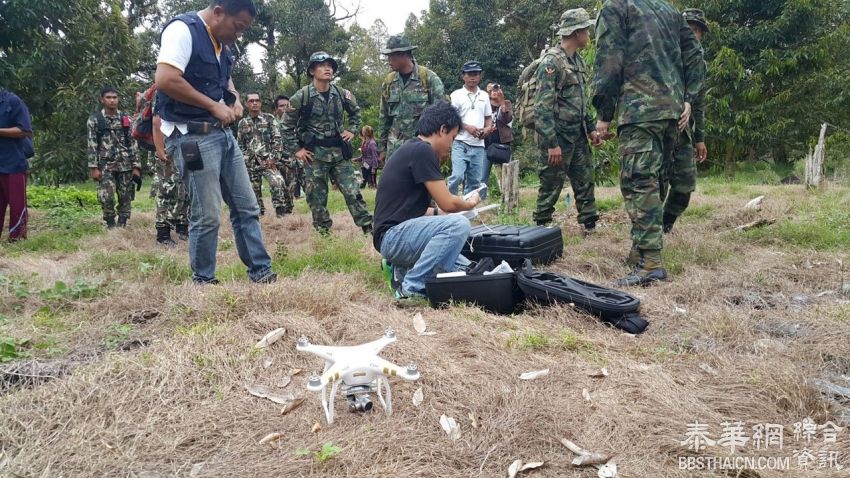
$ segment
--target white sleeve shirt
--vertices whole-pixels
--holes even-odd
[[[161,47],[157,60],[157,64],[161,63],[169,65],[180,70],[183,74],[191,58],[193,46],[192,36],[188,25],[182,21],[175,21],[166,27],[161,36]],[[187,134],[187,127],[185,123],[175,123],[162,119],[160,130],[168,138],[176,127],[183,135]],[[220,54],[217,60],[221,61]],[[203,23],[203,18],[199,17]]]
[[[485,126],[485,119],[492,116],[492,109],[487,92],[479,88],[474,94],[465,88],[461,88],[454,91],[450,96],[451,102],[461,117],[463,124],[470,125],[480,129]],[[467,132],[462,127],[460,132],[455,139],[461,141],[470,146],[484,147],[484,140],[476,138]]]

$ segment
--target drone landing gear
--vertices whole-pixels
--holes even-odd
[[[328,395],[326,388],[322,389],[321,394],[321,402],[328,424],[332,424],[334,417],[334,409],[335,399],[341,387],[344,395],[346,395],[348,406],[350,412],[366,412],[371,411],[373,407],[373,403],[369,395],[375,393],[379,402],[388,416],[392,414],[392,394],[389,381],[383,378],[377,378],[375,384],[355,386],[348,387],[343,383],[334,381],[331,387],[330,393]]]

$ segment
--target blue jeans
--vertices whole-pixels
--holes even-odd
[[[402,291],[407,295],[425,295],[425,281],[437,273],[463,270],[470,264],[469,260],[460,254],[464,244],[469,236],[471,228],[469,220],[460,215],[447,215],[443,216],[426,216],[407,220],[391,228],[386,232],[381,245],[381,254],[403,276]]]
[[[480,183],[489,185],[489,181],[492,169],[493,164],[490,160],[486,158],[486,153],[485,158],[483,163],[482,172]],[[490,188],[488,188],[483,190],[480,195],[482,201],[486,199]]]
[[[448,188],[453,195],[458,195],[458,185],[463,181],[464,185],[464,195],[478,188],[481,182],[482,171],[486,157],[486,151],[484,147],[474,147],[460,141],[454,141],[452,148],[452,173],[448,180]]]
[[[259,206],[251,185],[242,153],[230,130],[215,130],[207,135],[190,134],[182,135],[176,132],[166,139],[166,146],[183,178],[191,204],[189,232],[189,255],[194,281],[208,281],[215,278],[217,244],[222,200],[228,205],[237,252],[241,260],[247,267],[249,278],[254,281],[262,279],[271,273],[271,260],[264,246],[259,221]],[[193,171],[185,169],[180,144],[197,140],[203,163],[203,169]]]

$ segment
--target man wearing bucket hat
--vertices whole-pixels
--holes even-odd
[[[693,99],[691,120],[687,127],[679,133],[678,141],[673,157],[673,162],[665,173],[665,180],[662,185],[662,199],[665,199],[662,226],[663,233],[670,233],[677,219],[687,208],[692,194],[696,186],[697,168],[696,164],[704,162],[707,158],[708,152],[705,143],[705,130],[704,107],[707,85],[704,84],[698,95]],[[701,42],[704,34],[710,31],[703,10],[690,8],[683,11],[683,16],[699,42]]]
[[[536,73],[538,84],[534,101],[535,126],[539,140],[540,153],[539,172],[540,184],[534,219],[538,225],[548,224],[551,220],[566,179],[570,179],[578,215],[578,222],[584,226],[586,235],[592,233],[599,218],[595,202],[592,161],[588,140],[596,144],[601,143],[587,104],[585,86],[588,82],[588,70],[578,50],[585,48],[590,40],[590,31],[593,21],[585,9],[579,8],[564,12],[557,32],[561,43],[549,49],[542,58]]]
[[[327,53],[322,51],[311,54],[307,72],[312,82],[299,90],[291,97],[289,107],[283,115],[282,136],[285,152],[303,164],[306,178],[306,198],[312,212],[314,228],[322,234],[329,234],[332,223],[327,207],[329,179],[333,180],[342,194],[355,223],[368,233],[372,231],[372,217],[361,194],[351,161],[352,153],[351,141],[355,135],[343,127],[343,111],[347,112],[350,131],[359,131],[361,119],[360,109],[352,93],[331,83],[338,69],[337,61]]]
[[[608,0],[603,5],[597,21],[597,54],[594,82],[593,104],[598,112],[597,132],[603,136],[608,134],[610,123],[618,111],[619,150],[621,158],[621,188],[626,210],[632,221],[630,263],[637,264],[632,272],[617,282],[618,286],[648,285],[667,278],[662,259],[663,238],[662,229],[663,206],[659,186],[663,167],[671,162],[679,131],[690,121],[691,105],[703,85],[705,69],[700,45],[680,13],[665,0]]]
[[[415,126],[423,110],[428,106],[445,99],[443,82],[436,73],[421,65],[414,59],[413,52],[417,47],[413,45],[402,35],[395,35],[388,39],[386,47],[380,52],[387,57],[387,61],[392,71],[386,76],[382,84],[378,130],[378,147],[382,162],[390,158],[395,151],[406,141],[416,136]]]

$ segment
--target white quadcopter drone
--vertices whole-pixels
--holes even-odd
[[[406,380],[414,381],[420,378],[416,363],[412,363],[404,369],[378,356],[387,345],[396,341],[396,332],[388,327],[380,339],[358,346],[342,346],[338,347],[314,345],[304,336],[298,339],[296,350],[304,352],[308,352],[325,359],[324,372],[320,375],[311,375],[308,379],[307,390],[321,393],[322,405],[328,424],[333,423],[334,413],[334,400],[339,389],[346,395],[350,412],[365,412],[372,409],[372,402],[368,395],[374,391],[388,416],[392,414],[392,397],[388,377],[398,376]],[[327,383],[332,383],[329,401],[326,391]]]

